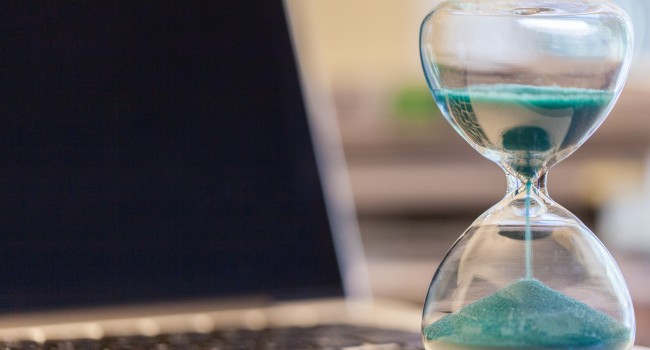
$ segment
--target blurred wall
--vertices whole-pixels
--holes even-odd
[[[388,85],[405,80],[421,80],[422,76],[418,54],[418,39],[419,25],[426,13],[434,7],[437,1],[416,0],[412,1],[378,0],[338,0],[316,1],[289,0],[288,3],[300,18],[296,30],[309,32],[309,43],[303,43],[303,47],[318,53],[333,85],[339,87],[364,85],[369,88]]]

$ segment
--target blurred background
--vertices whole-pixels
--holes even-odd
[[[448,248],[473,220],[499,200],[505,193],[505,177],[497,166],[484,159],[458,136],[437,110],[425,83],[418,55],[418,33],[421,20],[439,1],[425,0],[336,0],[316,1],[288,0],[301,63],[311,77],[309,81],[313,88],[332,100],[343,144],[353,194],[371,275],[373,292],[376,296],[397,298],[421,304],[432,276]],[[650,345],[650,242],[650,227],[644,220],[650,209],[650,77],[647,72],[650,65],[650,25],[645,24],[650,15],[650,3],[640,0],[620,0],[620,4],[631,14],[635,27],[635,60],[626,87],[611,115],[594,135],[573,155],[550,171],[549,192],[556,201],[574,213],[603,240],[618,262],[627,280],[634,300],[637,319],[637,344]]]

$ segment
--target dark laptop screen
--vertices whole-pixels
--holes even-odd
[[[308,296],[338,294],[342,292],[287,25],[281,1],[222,1],[180,2],[11,2],[0,5],[0,235],[0,310],[5,311],[188,299],[257,294]]]

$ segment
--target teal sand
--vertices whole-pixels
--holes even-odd
[[[613,92],[602,90],[533,86],[513,84],[494,84],[492,85],[475,85],[462,89],[438,89],[433,91],[435,99],[445,114],[452,116],[458,126],[474,144],[484,147],[493,147],[510,150],[545,151],[554,146],[561,149],[580,143],[589,131],[604,117],[603,113],[614,97]],[[560,111],[564,111],[561,115],[566,117],[566,111],[571,111],[571,123],[567,135],[554,135],[563,140],[561,144],[551,145],[548,131],[533,125],[504,132],[504,140],[490,140],[484,130],[484,123],[489,123],[498,118],[503,123],[501,112],[514,106],[518,106],[535,112],[539,115],[538,124],[547,122]],[[475,104],[487,104],[499,107],[489,114],[477,114],[481,110],[475,110]],[[520,126],[517,122],[512,127]]]
[[[425,328],[423,333],[429,349],[577,349],[611,350],[626,349],[631,345],[631,330],[620,322],[605,314],[550,288],[536,279],[522,279],[496,292],[436,321]]]

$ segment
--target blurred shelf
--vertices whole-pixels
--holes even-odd
[[[402,123],[377,106],[377,99],[359,94],[355,97],[336,97],[345,101],[339,108],[340,123],[354,197],[360,215],[457,215],[461,213],[481,213],[502,198],[505,192],[505,178],[502,171],[471,149],[444,120],[414,121]],[[650,87],[638,83],[627,86],[611,114],[593,136],[575,153],[552,169],[549,176],[549,191],[554,200],[578,214],[582,211],[593,211],[613,193],[639,183],[643,177],[643,164],[650,146]]]

